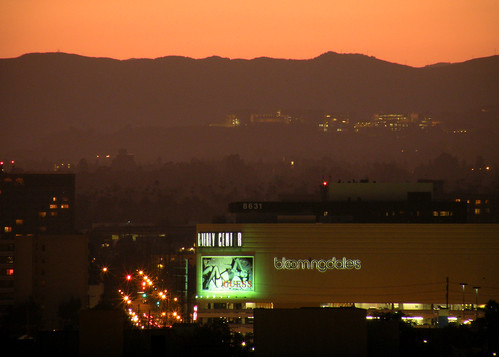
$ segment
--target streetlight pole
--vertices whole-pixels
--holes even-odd
[[[184,311],[183,322],[186,323],[190,322],[189,310],[188,291],[188,278],[189,270],[188,272],[189,266],[189,261],[186,257],[185,261],[184,290]]]
[[[478,292],[480,288],[479,286],[478,286],[473,287],[473,288],[475,292],[475,322],[478,318]]]
[[[465,311],[464,313],[465,307],[465,286],[469,284],[466,283],[459,283],[459,284],[462,288],[462,319],[461,323],[464,323],[465,315]]]

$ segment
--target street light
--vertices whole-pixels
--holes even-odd
[[[475,309],[476,311],[475,316],[475,320],[479,319],[478,318],[478,292],[480,288],[479,286],[478,286],[473,287],[473,288],[475,292]]]
[[[459,284],[462,288],[462,294],[463,292],[462,299],[462,322],[460,323],[463,323],[465,318],[464,312],[465,306],[465,286],[469,284],[466,283],[459,283]]]

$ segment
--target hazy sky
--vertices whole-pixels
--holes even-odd
[[[499,0],[176,0],[0,0],[0,58],[8,58],[31,52],[64,52],[121,59],[145,57],[152,58],[170,55],[179,55],[200,58],[216,55],[233,58],[252,58],[262,56],[299,59],[313,58],[327,51],[368,54],[388,61],[417,66],[443,61],[455,62],[492,55],[499,49]]]

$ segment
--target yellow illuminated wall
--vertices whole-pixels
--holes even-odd
[[[485,303],[490,299],[499,300],[499,225],[495,224],[211,224],[197,226],[198,232],[242,232],[243,246],[235,248],[198,248],[198,295],[206,294],[201,285],[202,276],[201,263],[202,256],[254,256],[254,291],[231,295],[230,299],[240,299],[265,302],[273,302],[275,307],[284,306],[315,306],[325,303],[395,303],[404,302],[444,304],[446,293],[446,277],[449,277],[449,303],[462,303],[462,290],[458,283],[468,283],[465,298],[468,303],[475,303],[474,286],[479,286],[479,303]],[[230,295],[218,292],[209,298],[226,298]]]

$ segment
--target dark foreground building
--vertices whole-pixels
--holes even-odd
[[[1,326],[10,329],[12,333],[30,334],[30,325],[39,329],[56,329],[70,323],[61,311],[67,308],[76,310],[87,304],[88,286],[88,240],[86,236],[75,234],[74,223],[75,176],[71,174],[41,174],[7,173],[1,171],[0,176],[0,316],[14,321]]]
[[[350,308],[329,309],[311,308],[304,308],[300,309],[254,309],[255,321],[255,348],[258,356],[333,356],[356,357],[367,355],[367,330],[366,311],[362,309]]]

